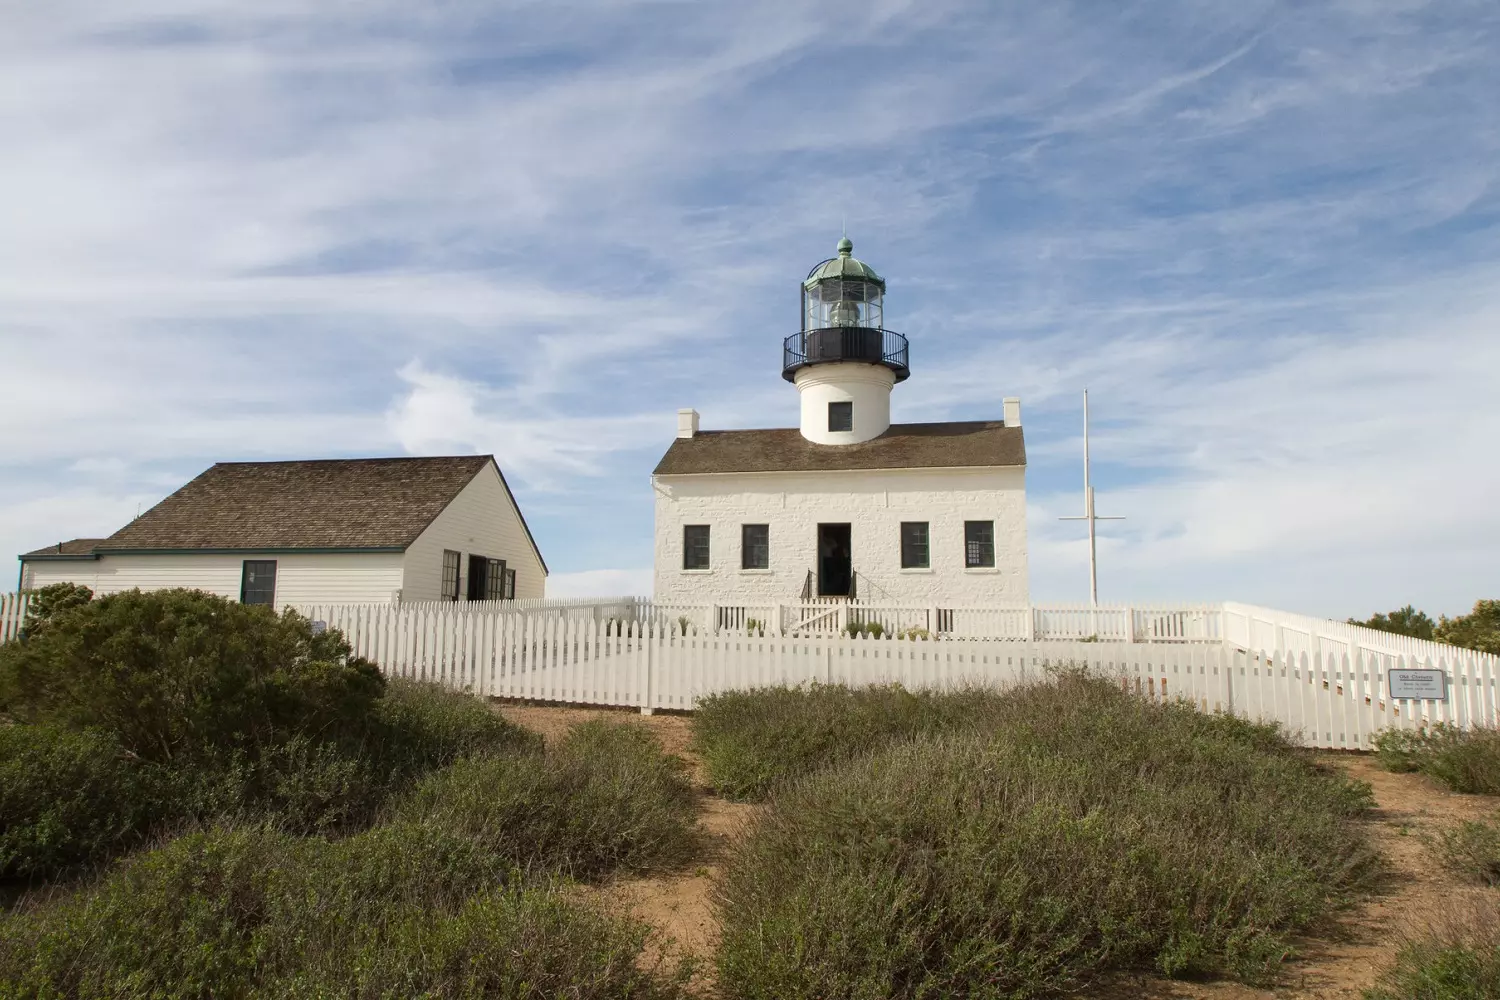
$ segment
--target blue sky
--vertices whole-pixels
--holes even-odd
[[[0,2],[0,554],[113,530],[215,460],[472,452],[497,453],[552,567],[554,594],[649,588],[652,466],[672,438],[677,407],[697,406],[707,428],[793,425],[797,396],[779,377],[779,341],[796,327],[796,282],[848,228],[858,254],[888,277],[887,324],[911,336],[914,375],[893,400],[897,421],[997,418],[1002,396],[1021,395],[1028,441],[1031,576],[1038,601],[1087,598],[1082,526],[1055,520],[1081,507],[1080,390],[1090,387],[1100,511],[1129,517],[1103,527],[1102,599],[1237,599],[1338,616],[1415,603],[1451,615],[1500,587],[1500,6],[1490,2],[1169,3],[643,3],[128,0],[34,4]]]

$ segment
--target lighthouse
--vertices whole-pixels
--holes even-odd
[[[678,607],[701,628],[742,629],[749,623],[810,634],[828,626],[828,600],[888,605],[892,612],[880,621],[893,630],[917,628],[935,634],[964,632],[968,609],[1024,606],[1028,600],[1024,442],[1019,399],[998,397],[996,419],[893,424],[891,392],[910,376],[908,339],[885,327],[886,279],[857,257],[846,235],[833,256],[815,265],[799,283],[800,319],[796,333],[767,332],[766,348],[782,343],[782,376],[798,390],[800,415],[796,427],[704,429],[697,409],[679,409],[675,438],[651,474],[655,511],[654,595],[657,602]]]
[[[885,280],[869,265],[854,257],[852,241],[846,236],[838,241],[836,255],[814,266],[801,285],[801,331],[786,338],[783,347],[783,377],[797,387],[801,401],[800,430],[803,437],[814,444],[838,446],[861,443],[878,437],[890,429],[890,396],[895,385],[910,376],[907,338],[884,327]]]

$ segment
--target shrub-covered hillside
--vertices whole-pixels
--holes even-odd
[[[723,938],[717,961],[720,988],[727,997],[1037,997],[1076,992],[1111,970],[1144,969],[1171,975],[1227,975],[1253,983],[1269,980],[1288,951],[1290,938],[1342,904],[1371,875],[1374,859],[1359,818],[1371,801],[1368,788],[1322,769],[1271,729],[1127,696],[1110,683],[1065,676],[1056,682],[993,696],[975,692],[904,700],[899,692],[773,691],[737,696],[740,709],[798,737],[790,765],[770,785],[769,810],[731,857],[717,899]],[[760,759],[743,735],[725,736],[725,722],[705,712],[700,740],[732,761]]]
[[[20,641],[0,646],[0,878],[29,890],[0,922],[0,997],[39,997],[567,996],[582,998],[677,996],[683,977],[646,960],[646,928],[584,902],[558,880],[664,867],[682,861],[693,845],[694,802],[681,765],[637,727],[596,724],[550,749],[470,696],[421,684],[388,682],[334,631],[315,635],[305,619],[193,592],[122,593],[96,600],[72,591],[50,595]]]

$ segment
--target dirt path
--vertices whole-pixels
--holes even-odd
[[[606,899],[622,905],[641,920],[651,925],[682,949],[707,961],[716,944],[716,929],[710,901],[711,887],[719,872],[722,857],[741,827],[756,814],[758,805],[731,802],[714,795],[708,787],[706,770],[700,758],[692,751],[690,718],[674,715],[641,716],[632,711],[510,706],[505,704],[498,709],[505,718],[539,732],[549,741],[558,739],[574,725],[595,718],[641,722],[652,729],[668,753],[676,754],[689,764],[695,788],[700,795],[699,826],[704,836],[704,849],[697,863],[687,870],[660,877],[617,880],[598,891]]]
[[[1281,983],[1271,989],[1255,989],[1232,983],[1190,983],[1131,976],[1093,994],[1098,997],[1188,1000],[1356,1000],[1390,962],[1404,933],[1419,931],[1440,912],[1478,894],[1500,901],[1500,890],[1470,888],[1437,866],[1423,837],[1466,820],[1494,816],[1500,809],[1500,798],[1450,793],[1423,776],[1387,773],[1369,756],[1327,753],[1322,758],[1373,786],[1377,807],[1371,818],[1373,839],[1390,867],[1390,876],[1380,894],[1351,910],[1322,938],[1300,942],[1300,955],[1286,965]],[[622,880],[599,890],[604,897],[621,904],[683,948],[708,960],[716,939],[709,894],[723,854],[758,807],[728,802],[710,794],[701,762],[691,750],[690,719],[679,716],[649,716],[606,710],[503,706],[499,710],[507,718],[555,740],[578,722],[600,717],[642,721],[654,730],[666,750],[689,762],[702,799],[700,822],[706,845],[702,860],[690,870],[659,878]]]

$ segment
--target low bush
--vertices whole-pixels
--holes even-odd
[[[1468,821],[1443,829],[1432,839],[1431,844],[1439,860],[1448,868],[1468,881],[1491,886],[1500,885],[1500,823],[1493,819]]]
[[[1418,730],[1386,730],[1375,738],[1377,757],[1387,769],[1398,772],[1420,772],[1428,775],[1457,792],[1476,794],[1500,794],[1500,729],[1485,727],[1463,730],[1447,724],[1441,723]]]
[[[50,618],[45,628],[21,641],[0,646],[0,672],[10,712],[22,721],[59,723],[77,728],[95,727],[112,732],[126,749],[144,759],[167,763],[205,750],[259,749],[302,733],[328,737],[358,727],[382,692],[384,681],[376,666],[351,655],[349,646],[336,629],[315,634],[308,621],[291,609],[278,616],[266,607],[242,605],[197,590],[127,591],[85,603]]]
[[[1357,818],[1372,804],[1369,788],[1318,767],[1269,728],[1132,698],[1106,683],[1071,676],[997,697],[968,694],[934,700],[935,711],[969,716],[967,725],[893,744],[777,788],[766,814],[730,858],[715,897],[723,934],[717,961],[719,989],[730,998],[989,996],[1023,998],[1080,990],[1112,968],[1151,968],[1169,975],[1230,974],[1250,983],[1268,980],[1289,950],[1289,938],[1340,904],[1371,873],[1375,858]]]
[[[93,730],[74,731],[54,726],[0,725],[0,878],[32,878],[49,876],[74,865],[108,855],[139,840],[150,827],[159,793],[150,773],[128,755],[109,734]]]
[[[1455,904],[1435,920],[1428,922],[1420,935],[1409,937],[1397,953],[1394,963],[1363,996],[1367,1000],[1492,1000],[1500,995],[1500,913],[1492,899]]]
[[[700,699],[693,720],[695,746],[705,762],[713,786],[731,799],[762,800],[778,782],[863,753],[896,739],[938,729],[941,721],[930,696],[913,694],[896,685],[856,689],[840,685],[816,685],[806,688],[771,688],[716,694]]]
[[[472,840],[427,829],[393,825],[333,843],[260,829],[221,830],[192,834],[124,863],[101,883],[78,894],[33,905],[0,920],[0,978],[7,998],[156,996],[187,997],[421,996],[435,998],[496,996],[663,997],[675,994],[675,984],[638,965],[645,937],[642,928],[510,875],[504,863]]]
[[[46,630],[52,620],[88,603],[93,599],[93,590],[80,584],[62,582],[43,587],[31,594],[21,629],[21,637],[32,638]]]
[[[292,733],[277,742],[255,746],[206,746],[163,762],[142,760],[125,748],[114,734],[100,729],[71,729],[57,722],[0,727],[0,877],[45,878],[77,865],[102,861],[154,832],[194,823],[269,823],[289,832],[307,833],[355,830],[371,823],[393,798],[405,793],[421,776],[469,755],[540,747],[540,737],[502,719],[476,698],[423,683],[394,682],[371,705],[367,714],[333,735]]]
[[[580,879],[594,879],[616,872],[638,872],[669,867],[688,859],[694,846],[695,800],[681,761],[665,754],[644,726],[593,721],[577,726],[558,745],[543,752],[468,758],[425,778],[396,812],[398,820],[481,841],[486,848],[523,869],[553,872]]]

